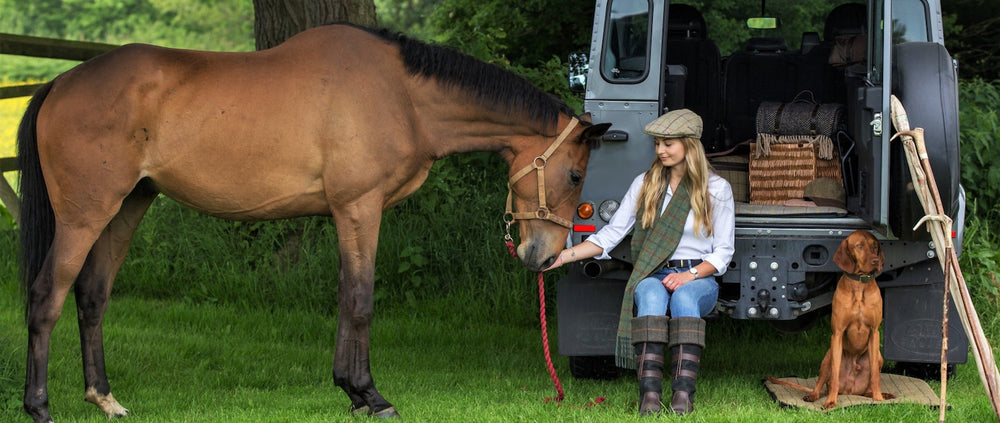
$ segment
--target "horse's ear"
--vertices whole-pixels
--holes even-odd
[[[578,116],[578,119],[583,122],[590,123],[592,123],[592,118],[590,112],[586,112],[581,115]]]
[[[591,146],[591,148],[598,148],[601,143],[602,137],[611,126],[611,123],[600,123],[602,124],[587,125],[580,137],[580,142],[585,143]]]
[[[599,124],[595,124],[587,126],[584,131],[581,135],[581,139],[588,139],[599,138],[603,136],[606,132],[612,125],[611,123],[603,123]]]

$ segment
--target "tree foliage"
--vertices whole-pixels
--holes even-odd
[[[139,42],[173,47],[225,51],[253,51],[253,9],[251,0],[33,0],[0,0],[0,31],[14,34],[114,44]],[[0,62],[0,80],[48,79],[76,64],[76,62],[10,56]]]
[[[257,49],[261,50],[273,47],[302,31],[334,22],[347,22],[358,25],[372,27],[376,26],[376,14],[373,0],[315,0],[307,2],[287,0],[253,0],[254,10],[254,29]]]
[[[375,0],[381,25],[426,41],[450,46],[479,59],[505,67],[525,77],[543,90],[568,100],[573,96],[568,90],[568,73],[562,61],[573,51],[588,50],[590,30],[593,22],[594,3],[575,0],[526,0],[518,2],[466,0],[443,0],[434,2],[426,0]]]
[[[4,31],[17,34],[118,44],[139,42],[170,46],[214,50],[252,50],[252,2],[247,0],[34,0],[27,2],[20,0],[0,0],[0,26]]]
[[[1000,80],[1000,3],[995,0],[950,0],[941,2],[946,17],[945,26],[945,44],[960,64],[960,76],[967,79],[980,78],[987,80]]]

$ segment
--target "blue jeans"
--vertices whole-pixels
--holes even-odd
[[[672,318],[683,317],[695,317],[700,318],[710,313],[715,306],[718,298],[719,288],[717,283],[712,276],[697,279],[683,285],[672,293],[668,292],[661,282],[668,273],[687,272],[686,268],[679,269],[663,269],[642,280],[637,284],[634,294],[634,298],[637,310],[637,316],[656,315],[667,315],[668,309]]]

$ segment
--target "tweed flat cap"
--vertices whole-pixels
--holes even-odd
[[[655,137],[666,138],[679,138],[688,137],[700,139],[703,128],[703,123],[701,117],[689,109],[679,109],[668,112],[645,126],[644,132]]]
[[[829,178],[824,177],[815,179],[808,184],[804,189],[803,198],[813,202],[818,206],[846,208],[846,193],[844,187],[839,181]]]

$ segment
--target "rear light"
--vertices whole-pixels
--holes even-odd
[[[600,204],[598,212],[602,220],[609,222],[611,217],[617,210],[619,206],[618,202],[614,200],[605,200]]]
[[[573,227],[573,231],[576,232],[595,232],[596,230],[596,226],[594,225],[574,225]]]
[[[579,204],[577,210],[577,214],[580,218],[585,219],[589,219],[593,216],[594,212],[594,208],[592,204],[584,202],[584,203]]]

